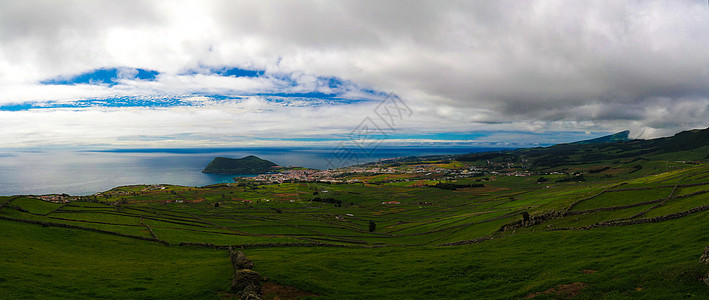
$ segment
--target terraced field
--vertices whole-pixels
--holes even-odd
[[[26,196],[0,197],[0,221],[2,225],[0,298],[32,298],[76,296],[90,298],[170,298],[184,294],[194,298],[217,298],[226,292],[230,279],[227,246],[242,248],[256,264],[255,269],[275,283],[313,293],[323,298],[495,298],[580,296],[585,297],[664,297],[707,296],[709,287],[697,279],[706,277],[709,267],[697,261],[705,246],[709,245],[709,165],[687,165],[675,170],[640,177],[618,176],[603,180],[541,184],[531,177],[500,176],[484,183],[485,187],[448,190],[395,183],[362,184],[291,183],[249,186],[224,184],[199,188],[172,186],[152,190],[149,186],[120,187],[83,202],[56,204]],[[339,200],[341,205],[322,202],[327,196]],[[370,231],[370,221],[376,223],[376,230]],[[382,204],[395,200],[400,204]]]

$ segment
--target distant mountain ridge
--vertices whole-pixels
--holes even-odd
[[[623,142],[633,140],[629,138],[629,131],[628,130],[620,132],[614,134],[601,137],[592,139],[579,141],[570,143],[571,144],[589,144],[608,143]]]
[[[278,166],[278,165],[270,161],[262,159],[252,155],[250,155],[240,159],[234,159],[222,157],[218,157],[211,161],[202,172],[205,173],[228,174],[260,174],[272,172],[274,167]]]
[[[642,140],[631,139],[625,140],[626,131],[612,135],[590,140],[566,144],[559,144],[547,147],[528,148],[495,152],[466,154],[458,156],[458,160],[467,161],[490,160],[514,161],[527,160],[532,167],[545,169],[565,165],[577,165],[623,159],[632,159],[658,157],[671,160],[700,160],[709,159],[709,128],[680,132],[670,137]]]

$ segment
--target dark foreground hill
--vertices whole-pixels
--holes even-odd
[[[268,160],[267,161],[252,155],[239,159],[235,159],[220,157],[215,158],[202,172],[205,173],[230,174],[260,174],[272,172],[274,167],[278,165]]]

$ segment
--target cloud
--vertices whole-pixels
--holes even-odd
[[[0,10],[0,105],[100,99],[107,101],[129,97],[152,99],[203,97],[200,106],[188,107],[179,99],[175,108],[82,108],[73,112],[54,108],[42,111],[2,113],[8,118],[29,117],[40,123],[0,132],[6,138],[24,146],[61,136],[56,142],[109,143],[127,143],[130,136],[147,136],[157,144],[160,136],[181,137],[186,144],[196,135],[211,143],[208,137],[225,122],[232,136],[244,137],[246,131],[289,136],[349,131],[371,112],[364,104],[347,100],[374,99],[391,90],[406,100],[415,114],[397,130],[412,134],[477,131],[554,133],[571,139],[569,132],[605,133],[630,129],[632,136],[646,138],[667,135],[680,130],[709,126],[709,9],[703,1],[500,1],[493,2],[441,1],[389,1],[382,3],[359,1],[320,2],[316,1],[134,1],[118,3],[107,1],[2,1]],[[87,83],[71,85],[49,85],[40,83],[105,69],[116,70],[115,85],[104,86]],[[155,70],[155,80],[138,80],[136,70]],[[170,125],[154,131],[142,126],[160,126],[140,118],[162,120]],[[330,103],[317,96],[334,95],[343,102]],[[129,125],[105,120],[119,117],[130,119]],[[78,116],[92,122],[70,122]],[[278,105],[277,96],[292,106]],[[86,135],[65,128],[82,128]],[[235,120],[251,120],[253,125]]]

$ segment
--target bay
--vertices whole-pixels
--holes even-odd
[[[216,156],[235,158],[253,155],[266,159],[283,166],[300,166],[318,169],[326,169],[333,165],[327,159],[332,159],[333,149],[251,148],[237,148],[235,149],[143,149],[88,151],[10,151],[0,152],[0,195],[37,195],[59,193],[74,195],[88,195],[108,190],[118,186],[140,184],[171,184],[187,186],[202,186],[219,183],[233,182],[235,175],[205,174],[200,171]],[[358,162],[370,162],[385,158],[421,155],[454,154],[499,150],[488,148],[468,148],[464,147],[446,148],[401,147],[397,148],[378,149],[361,158]]]

